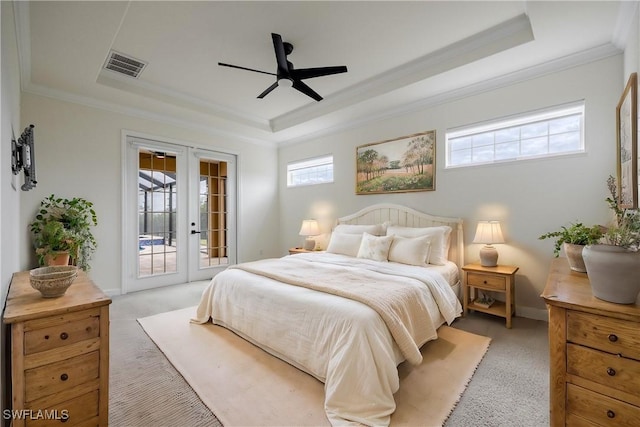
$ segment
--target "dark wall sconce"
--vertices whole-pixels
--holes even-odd
[[[21,187],[22,191],[27,191],[35,187],[37,183],[36,178],[35,160],[34,139],[34,125],[30,124],[23,132],[18,140],[13,139],[11,142],[12,144],[12,171],[14,175],[18,175],[22,169],[24,172],[24,183]]]

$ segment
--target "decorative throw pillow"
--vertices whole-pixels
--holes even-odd
[[[346,255],[354,257],[358,254],[358,252],[362,238],[362,234],[351,234],[337,233],[333,232],[331,236],[327,250],[327,252],[332,253]]]
[[[425,236],[409,238],[398,236],[393,236],[393,240],[390,247],[388,257],[388,261],[411,265],[422,266],[426,266],[428,263],[431,245],[429,236]]]
[[[389,226],[387,229],[387,235],[394,235],[404,237],[410,237],[429,236],[431,239],[431,247],[428,264],[436,265],[445,265],[448,259],[449,242],[452,229],[448,226],[442,226],[419,228],[396,226]]]
[[[338,233],[349,234],[359,234],[368,233],[377,236],[385,236],[385,227],[381,224],[370,225],[348,224],[340,224],[335,227],[333,231]]]
[[[358,258],[364,258],[373,260],[386,262],[391,244],[394,236],[375,236],[365,232],[363,233],[361,243],[357,255]]]

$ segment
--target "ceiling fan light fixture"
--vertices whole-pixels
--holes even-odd
[[[282,78],[278,80],[278,86],[285,88],[289,88],[293,87],[293,82],[291,79],[287,78]]]

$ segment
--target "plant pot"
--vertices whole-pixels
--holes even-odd
[[[598,298],[610,302],[624,304],[634,304],[640,291],[640,252],[629,251],[622,247],[598,244],[599,245],[587,245],[583,250],[583,256],[593,295]]]
[[[68,251],[59,251],[61,252],[56,252],[52,254],[47,254],[44,261],[46,266],[63,265],[69,265],[70,255]]]
[[[585,245],[580,245],[563,242],[563,248],[567,258],[570,269],[574,271],[583,273],[587,272],[583,258],[582,252]]]

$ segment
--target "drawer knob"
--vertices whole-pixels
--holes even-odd
[[[67,338],[69,337],[68,333],[64,332],[63,331],[60,335],[60,338],[63,340],[69,339]]]
[[[612,419],[615,418],[615,414],[616,415],[614,411],[610,410],[608,410],[607,413],[607,417]]]
[[[68,379],[68,374],[64,373],[60,376],[60,379],[63,381],[67,381]]]
[[[618,338],[615,334],[609,334],[608,337],[609,341],[611,342],[615,342],[619,339]]]
[[[483,284],[485,284],[486,286],[487,282],[486,279],[485,281],[484,279]]]
[[[607,370],[607,374],[610,376],[615,376],[616,374],[616,370],[610,367],[608,367]]]

